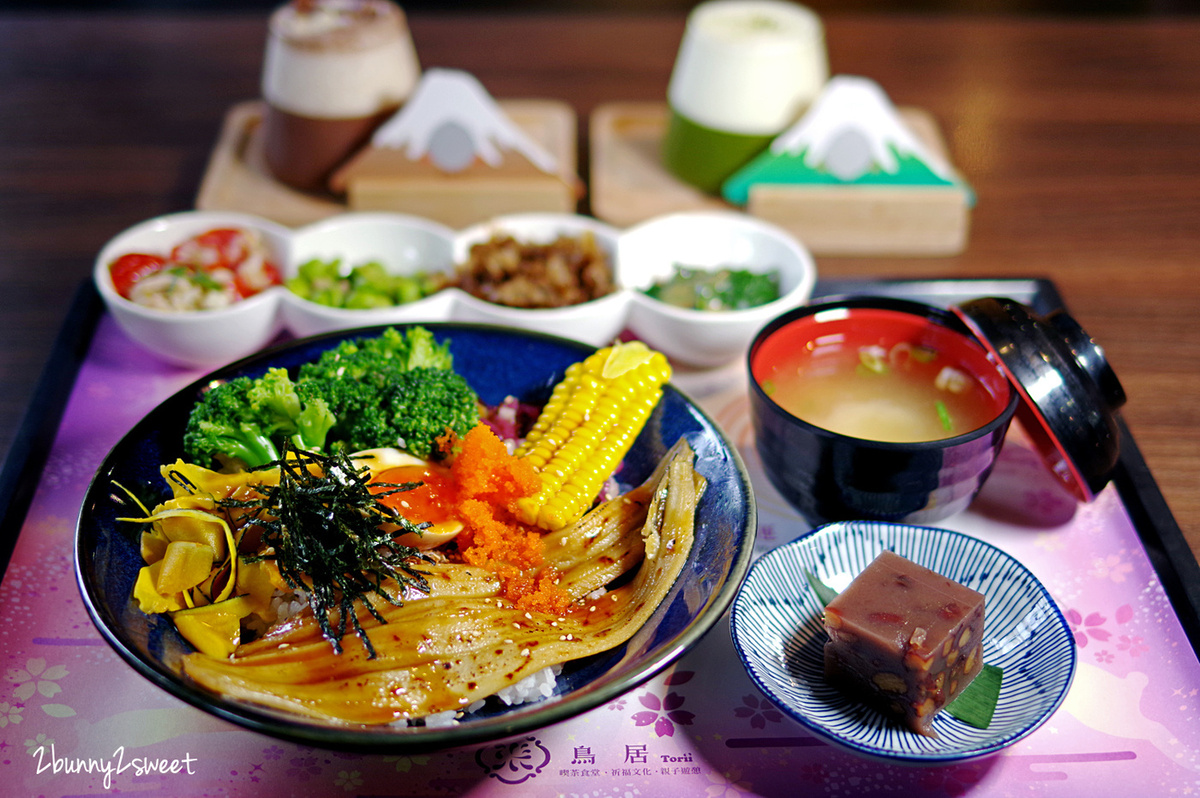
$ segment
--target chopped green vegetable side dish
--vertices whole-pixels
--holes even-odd
[[[694,268],[676,264],[672,275],[669,279],[657,282],[644,291],[647,295],[671,305],[695,310],[718,311],[746,309],[762,305],[780,298],[779,273],[774,270],[762,273],[726,267],[711,269]]]
[[[295,276],[286,281],[286,286],[298,296],[326,306],[350,309],[365,309],[390,307],[419,300],[440,290],[446,285],[445,276],[436,273],[418,272],[406,275],[390,274],[380,261],[371,261],[346,269],[340,259],[325,260],[313,259],[302,264]]]

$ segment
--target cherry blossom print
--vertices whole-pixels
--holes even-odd
[[[1073,608],[1067,611],[1065,615],[1077,645],[1082,648],[1086,646],[1091,639],[1102,642],[1108,641],[1111,637],[1111,633],[1102,627],[1106,622],[1106,617],[1097,612],[1093,612],[1085,616]]]
[[[22,702],[28,701],[35,692],[47,698],[52,698],[63,690],[57,681],[69,674],[65,666],[58,665],[47,668],[46,660],[39,658],[32,658],[26,661],[25,668],[9,669],[6,674],[7,680],[15,685],[13,695]]]
[[[734,716],[740,718],[749,718],[751,728],[758,729],[764,729],[768,722],[777,723],[783,721],[783,715],[768,700],[752,695],[742,696],[742,704],[734,708]]]
[[[1107,579],[1117,583],[1124,582],[1127,575],[1131,573],[1133,569],[1132,563],[1123,559],[1119,554],[1111,554],[1104,557],[1100,557],[1093,560],[1091,569],[1089,573],[1093,576],[1100,579]]]
[[[1117,639],[1116,646],[1118,650],[1127,652],[1132,657],[1137,657],[1149,650],[1149,646],[1146,644],[1141,636],[1133,635],[1120,635]]]
[[[635,713],[632,718],[638,727],[653,725],[655,733],[658,737],[671,737],[675,735],[676,725],[691,725],[694,720],[694,714],[680,708],[685,701],[684,697],[674,692],[661,699],[652,693],[647,693],[638,697],[639,702],[648,709]]]
[[[0,702],[0,729],[7,727],[9,725],[16,725],[22,722],[22,712],[24,708],[22,705],[11,705],[7,702]]]
[[[27,752],[32,756],[37,756],[38,749],[43,749],[55,743],[54,738],[49,738],[43,733],[38,733],[35,738],[27,739],[24,742]]]
[[[342,788],[347,792],[353,791],[358,787],[362,786],[363,782],[362,775],[359,771],[339,771],[334,781],[335,785]]]
[[[397,772],[410,772],[414,766],[424,766],[428,764],[431,758],[429,755],[413,755],[409,756],[385,756],[383,761],[395,763],[395,768]]]
[[[710,783],[705,789],[705,797],[710,798],[734,798],[738,796],[751,794],[753,789],[749,782],[742,779],[741,770],[734,769],[724,773],[712,772],[707,773],[706,777]]]
[[[289,778],[302,781],[306,781],[310,778],[320,775],[321,769],[315,756],[299,756],[291,759],[286,773]]]
[[[637,700],[646,709],[635,713],[631,716],[635,724],[640,727],[653,725],[655,733],[658,737],[674,737],[677,725],[692,725],[695,717],[694,713],[681,709],[686,699],[678,693],[672,691],[662,698],[652,692],[647,692],[639,696]],[[686,683],[696,674],[692,671],[679,671],[669,674],[664,680],[663,685],[668,687]]]

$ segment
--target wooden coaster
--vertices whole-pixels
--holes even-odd
[[[815,255],[944,256],[960,253],[966,246],[972,196],[966,187],[756,186],[745,211],[790,231]],[[591,154],[590,199],[593,215],[620,228],[630,226],[653,217],[679,211],[735,208],[721,198],[709,195],[675,178],[661,164],[659,151],[670,113],[665,103],[615,103],[598,106],[592,114],[589,130]],[[900,115],[916,137],[931,150],[949,159],[935,120],[928,112],[913,108],[899,108]]]
[[[197,210],[229,210],[256,214],[288,226],[300,226],[349,210],[393,210],[422,216],[458,229],[500,214],[533,211],[575,212],[580,190],[577,173],[576,121],[573,109],[564,103],[548,99],[498,100],[510,120],[553,155],[560,166],[559,175],[542,175],[524,182],[471,180],[458,175],[442,184],[428,180],[408,191],[391,189],[375,196],[370,207],[353,207],[342,197],[304,193],[277,182],[268,171],[263,154],[261,129],[264,107],[262,100],[242,102],[229,109],[196,198]]]

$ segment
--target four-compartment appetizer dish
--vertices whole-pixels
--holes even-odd
[[[113,318],[134,341],[169,362],[193,368],[211,368],[260,350],[284,330],[300,337],[361,326],[446,321],[482,322],[570,337],[597,347],[607,344],[627,328],[678,363],[705,368],[730,362],[743,354],[752,336],[769,318],[808,300],[817,277],[812,257],[792,236],[769,224],[734,211],[671,214],[623,231],[581,214],[528,213],[503,216],[457,231],[429,219],[389,212],[345,213],[293,230],[248,213],[189,211],[147,220],[115,236],[97,255],[93,279]],[[238,285],[238,273],[223,265],[237,254],[202,251],[198,268],[164,268],[165,257],[183,241],[199,238],[261,241],[261,261],[273,267],[253,275],[255,292],[229,289],[218,303],[174,299],[194,296],[199,285]],[[139,280],[155,290],[138,289]]]

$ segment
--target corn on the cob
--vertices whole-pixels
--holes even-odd
[[[636,341],[606,347],[568,368],[563,380],[554,387],[550,398],[517,454],[532,464],[541,478],[542,488],[536,495],[519,500],[517,510],[522,521],[554,531],[578,519],[588,508],[636,438],[662,394],[662,388],[672,373],[666,357]]]

